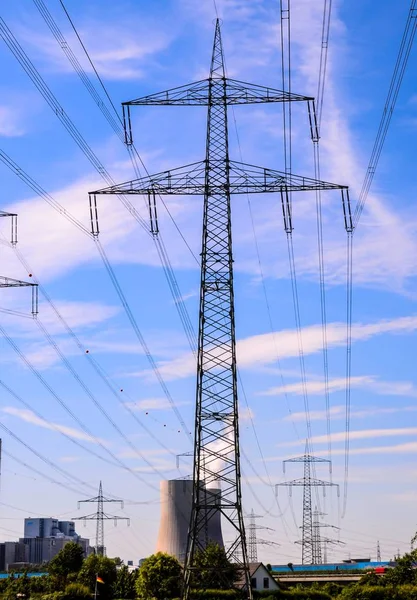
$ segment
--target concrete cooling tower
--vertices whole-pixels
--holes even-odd
[[[193,481],[189,480],[169,480],[160,482],[161,506],[160,524],[156,550],[176,556],[180,561],[184,563],[187,547],[187,538],[192,506]],[[224,548],[221,526],[221,514],[219,510],[208,509],[207,540],[214,542]],[[208,489],[203,492],[206,496],[208,505],[218,504],[220,500],[221,490],[217,489]],[[200,541],[203,546],[206,536],[205,530]]]

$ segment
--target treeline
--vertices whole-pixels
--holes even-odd
[[[100,600],[111,600],[115,598],[123,600],[132,600],[137,597],[136,588],[136,580],[138,571],[130,571],[120,560],[94,555],[84,558],[83,551],[78,544],[70,542],[59,552],[43,570],[48,572],[49,575],[30,577],[25,572],[15,577],[11,572],[8,578],[0,580],[0,595],[3,600],[17,600],[15,598],[43,600],[91,600],[97,584]],[[98,576],[100,583],[96,582]]]
[[[12,573],[7,579],[0,580],[0,600],[91,600],[97,587],[98,600],[176,600],[181,597],[183,574],[182,567],[175,557],[159,552],[146,559],[140,569],[132,571],[120,560],[94,555],[84,558],[82,548],[74,543],[68,543],[47,566],[48,575],[29,577],[26,572],[15,577]],[[254,591],[254,600],[417,600],[417,550],[398,559],[396,567],[381,576],[372,572],[364,574],[358,583],[342,586],[332,583],[320,584],[260,592]],[[240,574],[236,565],[230,563],[223,549],[215,545],[209,545],[206,550],[196,554],[191,583],[191,600],[243,600],[248,596],[241,588]]]

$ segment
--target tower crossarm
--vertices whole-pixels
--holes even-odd
[[[210,79],[206,79],[173,88],[145,96],[122,103],[125,137],[125,142],[129,145],[133,143],[130,108],[132,106],[206,106],[218,104],[227,105],[235,105],[284,102],[307,102],[311,136],[313,140],[318,140],[318,132],[314,98],[260,85],[245,82],[221,76],[216,78],[223,83],[216,91],[210,85]]]
[[[288,459],[284,460],[283,463],[303,463],[307,462],[312,463],[312,462],[317,463],[329,463],[331,462],[327,459],[322,458],[307,454],[306,455],[295,457]]]
[[[316,479],[311,477],[307,482],[304,478],[300,478],[289,481],[283,482],[275,485],[275,487],[283,486],[290,487],[307,487],[305,486],[312,487],[335,487],[339,490],[339,485],[335,483],[323,480]]]
[[[194,106],[208,106],[209,102],[215,101],[215,97],[213,94],[209,95],[209,79],[205,79],[199,81],[142,97],[122,103],[122,107],[134,106],[153,105]],[[222,78],[226,89],[226,104],[231,105],[302,101],[314,101],[313,97],[306,96],[292,93],[265,86],[253,84],[229,78]],[[223,98],[219,96],[219,100],[223,102]]]
[[[11,277],[0,276],[0,287],[2,288],[17,287],[37,287],[37,284],[10,278]]]
[[[226,193],[224,181],[214,178],[207,181],[205,172],[210,166],[206,160],[184,166],[97,190],[89,193],[92,233],[97,236],[99,231],[98,218],[97,196],[110,194],[117,195],[144,195],[148,197],[148,203],[150,207],[155,206],[155,195],[200,195],[209,194],[213,195]],[[348,187],[342,185],[306,177],[235,161],[229,161],[229,169],[228,194],[280,193],[284,217],[284,225],[286,229],[292,229],[292,217],[289,205],[289,193],[297,191],[332,190],[340,190],[344,215],[345,227],[348,231],[353,227]],[[325,459],[317,459],[308,455],[306,460],[312,460],[325,463]],[[304,456],[297,459],[290,459],[284,462],[303,462]]]
[[[337,190],[341,189],[348,190],[347,186],[283,172],[278,170],[261,167],[234,161],[230,161],[230,175],[229,194],[261,193],[286,191]],[[121,194],[145,195],[154,193],[164,195],[203,195],[207,190],[207,184],[205,180],[205,167],[206,161],[203,161],[159,173],[90,192],[90,195]],[[209,192],[214,194],[224,192],[224,185],[220,182],[210,182]]]
[[[14,247],[17,243],[17,214],[3,211],[0,210],[0,218],[3,217],[9,217],[11,220],[11,243]]]
[[[4,276],[0,276],[0,288],[11,288],[30,287],[32,295],[31,300],[31,312],[34,317],[38,314],[38,284],[15,279],[8,277]]]

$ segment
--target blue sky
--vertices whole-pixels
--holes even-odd
[[[107,553],[134,560],[154,551],[159,517],[158,480],[189,474],[191,459],[183,458],[178,471],[174,455],[191,451],[190,442],[169,404],[130,325],[92,241],[38,197],[1,163],[2,210],[19,212],[19,252],[80,340],[81,350],[41,295],[39,319],[85,386],[77,383],[35,321],[0,312],[2,327],[58,396],[51,394],[5,340],[1,338],[1,380],[27,404],[1,389],[1,423],[73,476],[72,492],[42,478],[34,469],[61,482],[70,482],[4,432],[2,448],[30,467],[3,456],[0,537],[7,540],[23,533],[22,520],[25,515],[77,516],[77,500],[96,494],[78,480],[97,486],[101,478],[106,492],[127,500],[121,515],[132,517],[131,527],[106,528]],[[336,495],[320,501],[329,522],[340,526],[345,546],[329,548],[329,558],[376,554],[376,539],[380,539],[383,559],[406,549],[417,527],[414,514],[417,440],[415,355],[417,250],[414,165],[417,94],[412,79],[417,55],[412,53],[382,157],[354,243],[354,267],[351,444],[348,506],[341,520]],[[247,197],[233,198],[237,347],[240,372],[248,404],[240,392],[244,509],[263,515],[262,524],[276,530],[270,536],[281,547],[261,547],[258,554],[263,561],[275,563],[299,560],[301,497],[281,489],[278,500],[284,516],[280,517],[271,483],[284,481],[281,460],[303,452],[306,429],[286,242],[276,196],[252,196],[250,203],[273,326],[271,333]],[[175,0],[152,3],[92,1],[87,4],[68,0],[67,6],[116,106],[127,100],[203,78],[208,72],[213,33],[214,6],[211,1]],[[358,197],[381,114],[408,9],[407,3],[342,2],[334,0],[321,136],[322,178],[350,186],[353,203]],[[99,198],[101,240],[148,346],[188,428],[192,428],[195,368],[154,244],[115,197]],[[88,191],[105,185],[2,41],[0,58],[4,74],[0,102],[0,147],[88,229]],[[33,3],[27,0],[2,7],[1,15],[63,107],[116,182],[134,178],[128,154],[87,93]],[[294,197],[294,240],[314,451],[327,456],[314,195],[306,193]],[[343,484],[344,457],[345,289],[345,236],[339,194],[332,192],[322,194],[330,375],[333,482]],[[279,7],[276,0],[217,0],[229,76],[280,88]],[[205,140],[205,109],[199,108],[140,107],[132,112],[136,145],[150,173],[203,159]],[[235,113],[240,149],[233,122],[230,144],[234,159],[276,169],[283,169],[281,113],[278,105],[237,107]],[[292,24],[293,92],[316,96],[322,13],[321,3],[294,1]],[[199,269],[162,206],[158,207],[162,234],[192,321],[197,328]],[[202,199],[178,196],[165,202],[196,256],[200,251]],[[306,107],[294,106],[294,173],[313,177],[314,170]],[[5,242],[9,229],[2,220],[2,274],[27,280],[29,271]],[[89,76],[92,72],[57,0],[46,4]],[[1,308],[29,312],[29,292],[2,290]],[[114,384],[114,395],[92,367],[92,361]],[[110,454],[129,468],[111,466],[87,451],[114,461]],[[96,407],[94,399],[104,408],[123,437]],[[285,475],[290,478],[302,477],[295,465]],[[152,436],[123,408],[125,402]],[[135,198],[134,204],[145,217],[141,198]],[[317,476],[328,480],[326,469],[317,468]],[[254,422],[265,465],[252,430]],[[93,537],[94,527],[78,530]]]

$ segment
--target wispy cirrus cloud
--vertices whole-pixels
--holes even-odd
[[[393,407],[383,407],[375,406],[357,410],[351,410],[350,415],[351,418],[363,418],[411,412],[417,412],[417,406],[409,406],[403,407],[399,406]],[[346,405],[338,405],[330,408],[330,416],[333,420],[344,419],[346,414]],[[309,417],[311,421],[323,421],[327,419],[327,412],[324,410],[314,410],[309,412]],[[285,421],[305,422],[306,418],[306,414],[303,410],[302,412],[295,412],[290,415],[286,415],[283,419]]]
[[[126,403],[131,409],[140,411],[143,410],[164,410],[171,409],[172,407],[169,401],[165,398],[159,397],[153,398],[148,398],[140,400],[133,402]],[[177,401],[175,405],[180,406],[187,405],[191,403],[190,401]]]
[[[36,414],[29,410],[12,407],[3,407],[1,410],[6,414],[13,416],[27,423],[43,428],[62,433],[72,438],[85,441],[92,443],[98,443],[99,440],[102,443],[106,443],[104,440],[92,438],[92,437],[80,430],[40,418]]]
[[[396,381],[389,382],[380,380],[375,376],[357,376],[350,379],[350,387],[361,388],[368,390],[381,395],[409,396],[413,397],[417,396],[417,389],[412,382]],[[262,392],[258,392],[258,395],[263,396],[298,395],[303,395],[304,385],[300,382],[299,382],[276,387],[274,387]],[[306,381],[307,393],[310,395],[320,395],[324,393],[326,389],[324,381],[314,381]],[[328,389],[330,393],[342,391],[346,390],[346,378],[329,379],[328,385]]]
[[[373,439],[387,437],[400,437],[413,436],[417,435],[417,427],[407,427],[403,428],[385,428],[350,431],[349,436],[350,441],[368,439]],[[332,443],[344,443],[346,438],[346,431],[341,431],[343,432],[332,433],[330,437]],[[328,435],[319,435],[311,437],[311,444],[328,444]],[[299,440],[288,443],[281,443],[277,446],[295,446],[300,444]],[[345,453],[344,448],[340,453]]]
[[[20,111],[10,106],[0,105],[0,137],[19,137],[23,135],[25,131],[22,125],[21,115]]]
[[[240,368],[251,368],[271,363],[277,359],[277,347],[281,350],[280,358],[288,358],[297,357],[299,352],[297,330],[285,330],[276,332],[254,336],[239,340],[236,346],[237,360]],[[388,320],[384,320],[369,324],[355,323],[352,327],[352,342],[364,341],[381,334],[390,334],[411,333],[417,329],[417,317],[412,316]],[[183,378],[190,376],[195,373],[195,358],[191,353],[187,353],[174,360],[160,363],[159,368],[164,377],[171,380]],[[304,355],[318,353],[322,348],[322,328],[318,325],[313,325],[302,329]],[[329,348],[341,346],[346,343],[346,325],[342,323],[329,323],[327,327],[327,339]],[[149,371],[143,371],[132,375],[142,377],[148,377]],[[219,347],[216,351],[220,354],[223,348]]]
[[[412,454],[417,453],[417,442],[410,442],[406,443],[387,446],[375,446],[360,448],[351,448],[349,452],[350,455],[368,455],[391,454]],[[345,455],[345,450],[341,448],[332,450],[332,455]],[[315,454],[324,455],[328,454],[326,449],[322,451],[315,451]]]
[[[146,15],[142,15],[135,19],[127,19],[122,15],[113,15],[112,23],[104,21],[98,16],[94,21],[85,21],[79,24],[79,32],[100,75],[106,79],[115,80],[135,80],[143,78],[155,64],[154,56],[167,48],[175,37],[175,24],[171,22],[169,27],[164,26],[164,22],[151,21]],[[60,46],[50,34],[48,29],[43,33],[42,28],[37,29],[19,26],[19,36],[32,47],[32,52],[47,65],[52,72],[66,74],[75,72]],[[63,30],[66,39],[84,69],[88,73],[93,73],[93,69],[80,48],[79,43],[74,33],[70,30]],[[100,29],[100,36],[96,34]]]

